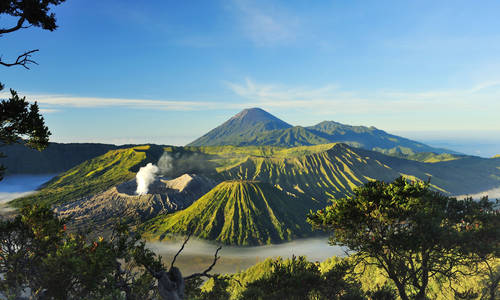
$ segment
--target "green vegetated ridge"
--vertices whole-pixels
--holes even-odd
[[[288,194],[267,183],[254,181],[237,180],[222,182],[186,209],[172,214],[158,216],[142,226],[146,238],[162,240],[168,238],[170,234],[186,234],[191,231],[195,236],[206,239],[218,241],[225,244],[240,245],[253,245],[277,243],[311,235],[311,227],[306,222],[306,213],[317,205],[294,195]]]
[[[373,179],[390,181],[399,176],[403,175],[413,179],[427,180],[431,177],[431,184],[435,189],[450,195],[472,193],[500,186],[499,168],[500,161],[475,157],[463,157],[459,159],[430,163],[424,163],[385,155],[377,152],[350,147],[344,144],[331,144],[311,147],[316,150],[303,155],[287,156],[276,155],[267,157],[257,156],[248,156],[245,160],[238,164],[220,171],[219,174],[225,179],[257,180],[279,186],[287,191],[303,195],[319,201],[343,196],[350,193],[354,187]],[[292,153],[308,147],[289,148],[288,152]]]
[[[166,238],[170,234],[183,234],[197,223],[194,233],[197,237],[238,245],[250,245],[280,242],[311,234],[309,225],[305,224],[306,212],[322,207],[331,199],[352,193],[353,188],[373,179],[388,181],[402,175],[412,179],[427,180],[430,176],[432,187],[447,194],[472,194],[500,186],[500,160],[474,157],[465,157],[433,163],[426,163],[389,156],[378,152],[355,148],[340,143],[288,148],[269,146],[250,146],[246,147],[226,146],[184,147],[147,145],[109,151],[105,154],[85,162],[56,177],[37,193],[13,201],[15,207],[27,203],[42,202],[57,205],[94,195],[122,182],[132,179],[139,168],[150,162],[156,162],[165,151],[173,158],[170,178],[186,173],[201,174],[222,183],[185,210],[169,216],[159,216],[143,228],[147,237],[154,239]]]
[[[163,151],[161,148],[144,145],[125,149],[111,150],[104,154],[95,158],[86,161],[54,178],[50,181],[39,191],[32,195],[13,200],[12,203],[15,206],[21,206],[26,203],[36,203],[59,204],[84,197],[92,195],[105,190],[113,186],[133,178],[140,167],[144,165],[149,161],[156,161]]]
[[[448,153],[455,153],[449,150],[431,147],[425,144],[387,133],[374,127],[358,126],[347,125],[332,121],[324,121],[316,125],[307,127],[293,126],[281,120],[259,108],[244,109],[224,123],[187,145],[190,146],[206,146],[229,145],[239,146],[262,145],[286,147],[302,146],[342,142],[354,147],[377,151],[390,155],[410,155],[421,152]]]
[[[15,206],[29,202],[40,201],[53,204],[66,202],[93,195],[124,181],[132,179],[139,168],[150,162],[156,163],[164,151],[171,155],[173,168],[168,177],[174,177],[187,173],[202,174],[219,182],[226,180],[255,180],[269,183],[288,192],[323,203],[329,199],[350,193],[353,187],[373,179],[390,181],[401,175],[426,180],[432,176],[431,182],[436,189],[449,194],[471,194],[500,186],[500,160],[456,155],[456,159],[431,163],[424,163],[390,156],[337,143],[287,148],[271,146],[250,146],[244,147],[228,146],[181,147],[169,146],[165,147],[149,145],[113,150],[79,165],[56,177],[37,193],[14,201]]]
[[[406,154],[394,152],[392,153],[386,153],[389,155],[398,157],[411,160],[428,163],[433,163],[445,161],[455,160],[467,157],[466,155],[459,155],[447,153],[443,153],[439,154],[431,152],[423,152],[411,154]],[[383,151],[379,151],[379,152],[384,153]]]
[[[358,155],[355,149],[343,144],[330,144],[329,147],[320,151],[298,156],[279,156],[264,157],[252,156],[247,158],[244,162],[220,172],[221,176],[226,179],[256,180],[270,183],[290,192],[311,198],[326,205],[326,200],[350,193],[354,187],[374,178],[388,180],[399,175],[399,173],[375,160]]]
[[[373,179],[388,181],[402,175],[415,180],[427,180],[431,177],[431,186],[435,189],[447,194],[464,194],[500,186],[500,161],[494,164],[494,160],[471,157],[464,157],[436,163],[424,163],[385,155],[377,152],[350,147],[344,144],[330,144],[314,146],[290,148],[217,146],[213,147],[185,147],[181,151],[199,151],[214,161],[225,161],[222,157],[231,158],[231,164],[213,163],[217,166],[217,178],[225,181],[185,210],[169,216],[159,216],[143,228],[147,238],[156,239],[165,239],[170,234],[181,234],[193,230],[194,235],[204,239],[215,240],[228,244],[245,245],[288,240],[282,236],[277,240],[261,233],[264,229],[268,230],[274,226],[267,215],[255,213],[248,209],[238,214],[234,213],[236,207],[244,207],[244,203],[256,201],[263,202],[262,195],[274,194],[280,191],[298,201],[290,203],[300,204],[307,210],[324,206],[328,200],[350,194],[353,188]],[[267,203],[283,205],[279,197],[265,196]],[[266,223],[265,227],[255,227],[254,223],[259,221]],[[173,155],[182,148],[170,148]],[[259,232],[255,237],[250,232]],[[259,188],[263,192],[256,193]],[[246,220],[253,220],[250,224]]]

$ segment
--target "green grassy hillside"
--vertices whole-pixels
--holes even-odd
[[[326,203],[325,201],[334,197],[344,195],[351,192],[353,188],[371,179],[378,179],[389,180],[400,175],[398,172],[369,157],[363,157],[357,154],[354,149],[342,144],[331,144],[321,151],[295,156],[277,155],[266,157],[249,156],[244,162],[220,172],[221,176],[226,179],[256,180],[270,183],[288,191],[300,194],[319,202]]]
[[[430,163],[435,163],[445,161],[455,160],[463,158],[465,158],[468,156],[461,155],[457,155],[446,153],[438,154],[431,152],[421,152],[419,153],[410,154],[398,153],[389,153],[388,155],[394,156],[406,159],[413,160],[421,162]]]
[[[97,157],[86,161],[49,181],[40,191],[33,195],[17,199],[11,203],[15,206],[21,206],[26,203],[39,202],[37,203],[58,204],[63,203],[100,192],[120,183],[134,178],[140,166],[144,165],[149,161],[156,161],[163,151],[162,149],[146,145],[124,149],[112,150],[103,155]]]
[[[165,239],[171,234],[184,234],[192,229],[197,237],[238,245],[251,245],[282,242],[311,234],[310,226],[305,223],[305,215],[310,209],[314,210],[324,206],[331,199],[350,194],[355,187],[374,179],[389,181],[402,175],[412,179],[430,180],[433,188],[449,195],[470,194],[500,187],[500,159],[487,159],[465,156],[454,159],[432,163],[426,163],[384,155],[378,152],[354,148],[344,144],[323,144],[321,145],[284,148],[269,146],[252,146],[246,147],[224,146],[190,147],[164,147],[148,145],[110,151],[103,155],[87,161],[56,177],[37,193],[13,201],[14,206],[37,202],[59,205],[79,199],[87,199],[116,185],[133,178],[140,167],[150,162],[156,163],[165,151],[172,157],[172,168],[166,176],[175,177],[185,173],[193,173],[203,175],[221,183],[184,210],[170,215],[159,216],[146,223],[142,228],[148,239]]]
[[[427,180],[431,177],[431,184],[435,189],[450,195],[473,193],[482,191],[500,186],[500,160],[469,157],[432,163],[425,163],[389,156],[376,152],[350,147],[344,144],[326,144],[320,149],[315,146],[311,148],[319,151],[312,151],[303,155],[291,156],[281,155],[280,151],[273,155],[264,157],[260,156],[248,156],[245,161],[220,171],[220,175],[225,179],[257,180],[277,185],[288,191],[297,192],[320,201],[350,193],[353,187],[372,179],[391,181],[396,177],[402,175],[412,179]],[[290,148],[295,151],[309,147]]]
[[[186,209],[170,215],[159,216],[146,223],[141,229],[145,232],[144,238],[161,240],[167,238],[169,234],[185,234],[191,230],[196,237],[218,241],[225,244],[242,245],[253,245],[277,243],[312,234],[311,227],[305,222],[306,214],[309,209],[315,207],[315,205],[281,191],[269,184],[260,182],[248,181],[225,181],[217,186]]]
[[[243,147],[229,146],[177,147],[171,146],[163,147],[149,145],[124,149],[112,150],[105,154],[85,162],[56,177],[36,194],[14,201],[15,205],[37,201],[55,204],[63,203],[92,195],[124,181],[132,179],[139,168],[150,162],[156,163],[164,151],[171,155],[173,167],[167,176],[176,177],[186,173],[202,174],[219,182],[226,180],[256,180],[269,183],[289,192],[323,203],[329,199],[350,193],[354,187],[372,179],[390,181],[401,175],[426,180],[432,176],[431,182],[437,190],[451,194],[472,194],[500,186],[500,159],[487,159],[475,157],[431,154],[417,154],[422,159],[430,162],[426,163],[389,156],[376,152],[350,147],[344,144],[322,144],[320,145],[286,148],[271,146],[251,146]]]
[[[375,152],[361,149],[354,149],[360,156],[368,156],[384,164],[389,166],[403,175],[408,175],[409,178],[416,177],[423,180],[431,179],[431,185],[440,191],[452,195],[471,194],[500,187],[500,160],[480,158],[480,157],[463,156],[459,159],[436,162],[437,163],[425,163],[392,157]]]

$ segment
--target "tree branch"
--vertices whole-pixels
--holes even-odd
[[[18,21],[16,25],[16,26],[10,28],[4,29],[0,29],[0,35],[3,34],[12,32],[18,30],[22,28],[26,28],[28,27],[23,27],[23,24],[25,20],[25,18],[23,15]]]
[[[31,54],[39,51],[39,49],[35,49],[26,52],[18,56],[15,62],[11,63],[7,63],[2,61],[0,56],[0,65],[2,65],[8,67],[19,65],[23,66],[24,68],[29,69],[28,64],[32,63],[35,64],[39,64],[32,60],[31,58]]]
[[[191,275],[184,278],[184,280],[186,280],[198,277],[206,277],[210,278],[214,276],[210,274],[207,273],[210,272],[217,262],[220,257],[219,255],[218,257],[218,253],[222,248],[222,246],[219,246],[216,251],[214,257],[214,259],[211,265],[205,270],[201,273],[195,273]]]
[[[181,247],[177,253],[175,255],[171,263],[170,268],[171,269],[172,269],[176,260],[178,256],[183,250],[185,246],[189,240],[193,233],[191,230],[186,238],[183,243]]]

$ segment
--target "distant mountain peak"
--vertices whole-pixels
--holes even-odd
[[[453,153],[453,151],[431,147],[422,143],[390,134],[375,127],[358,126],[348,125],[333,121],[324,121],[313,126],[292,126],[260,108],[246,108],[225,122],[189,144],[187,146],[211,146],[232,145],[236,146],[263,145],[269,145],[285,147],[302,146],[341,142],[355,147],[378,151],[384,153],[398,155],[402,153],[409,154],[421,152]]]
[[[229,119],[229,121],[234,120],[249,121],[253,123],[256,122],[262,122],[266,123],[271,122],[280,124],[279,128],[280,127],[291,127],[291,125],[281,120],[273,115],[262,109],[257,107],[252,108],[248,108],[243,110],[235,115]]]
[[[265,114],[270,115],[269,113],[262,109],[257,107],[252,107],[254,108],[248,108],[244,109],[232,117],[231,119],[235,118],[243,118],[249,115],[261,115],[259,114],[267,115]]]
[[[240,141],[254,140],[263,133],[275,130],[284,130],[292,127],[291,125],[285,122],[260,108],[247,108],[238,113],[222,124],[196,140],[189,144],[189,146],[231,145],[238,145]]]

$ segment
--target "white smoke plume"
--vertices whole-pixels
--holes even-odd
[[[167,153],[165,151],[158,161],[156,165],[149,163],[145,166],[140,168],[136,175],[136,179],[137,185],[136,194],[139,195],[148,194],[150,184],[154,182],[158,174],[167,174],[173,167],[173,158]]]
[[[149,185],[155,180],[156,176],[160,169],[155,165],[151,164],[153,163],[148,163],[145,167],[141,167],[136,175],[137,188],[136,193],[136,194],[140,195],[147,194],[147,193],[149,189]]]
[[[158,161],[157,164],[160,170],[159,169],[160,174],[166,175],[167,174],[173,169],[173,158],[166,152],[164,152]]]

